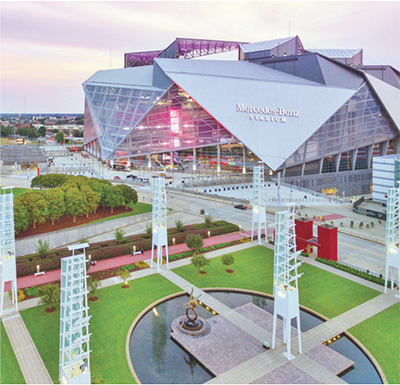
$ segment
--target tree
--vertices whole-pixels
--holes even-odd
[[[114,189],[118,190],[120,193],[121,197],[123,197],[123,204],[125,204],[127,210],[127,206],[131,203],[136,204],[138,200],[138,196],[136,190],[135,190],[128,186],[123,184],[121,184],[114,187]]]
[[[106,186],[103,191],[103,195],[100,202],[105,207],[111,207],[111,213],[113,213],[113,207],[117,207],[122,205],[124,201],[123,199],[124,199],[120,194],[119,190],[117,189],[113,186]]]
[[[80,190],[85,196],[87,204],[86,209],[86,215],[87,219],[89,216],[89,212],[91,212],[95,213],[99,205],[101,199],[99,193],[98,193],[94,191],[87,185],[82,185],[80,189]]]
[[[147,234],[151,236],[153,231],[152,226],[152,224],[150,223],[146,225],[145,231]]]
[[[116,228],[115,233],[114,231],[114,235],[116,239],[118,242],[118,244],[121,244],[124,239],[125,231],[126,230],[122,229]]]
[[[9,137],[13,135],[13,129],[10,127],[0,126],[0,137]]]
[[[47,130],[45,126],[40,126],[38,130],[38,132],[42,138],[43,137],[46,135]]]
[[[212,216],[210,215],[206,215],[205,218],[205,224],[208,226],[206,227],[210,227],[212,224]]]
[[[90,296],[93,302],[94,301],[98,299],[98,298],[99,297],[95,296],[95,292],[101,285],[101,283],[98,278],[97,278],[93,275],[89,275],[88,279],[87,280],[87,286]]]
[[[62,132],[57,132],[55,135],[55,140],[59,143],[63,143],[64,141],[64,133]]]
[[[173,223],[175,223],[176,229],[178,232],[182,232],[184,231],[183,226],[184,226],[184,222],[178,219]]]
[[[36,253],[43,259],[44,259],[50,249],[49,242],[43,242],[40,238],[37,245],[35,245]]]
[[[59,220],[61,216],[65,213],[66,209],[65,202],[65,195],[64,191],[60,188],[48,190],[44,193],[48,204],[48,216],[52,222],[53,226],[55,220]]]
[[[192,234],[188,235],[185,241],[185,242],[187,246],[190,250],[194,251],[194,254],[197,254],[204,244],[202,237],[198,234]]]
[[[39,191],[34,191],[32,192],[27,192],[15,199],[16,204],[20,204],[24,205],[27,210],[29,214],[29,221],[33,226],[34,230],[37,223],[44,223],[47,217],[47,202],[43,193]]]
[[[20,231],[26,231],[29,226],[29,213],[25,206],[21,204],[14,204],[14,218],[15,234],[19,234]]]
[[[60,299],[60,288],[58,284],[53,284],[49,283],[49,284],[42,286],[38,286],[38,291],[39,303],[42,304],[48,305],[47,311],[50,312],[50,311],[54,311],[55,309],[56,304],[59,303]]]
[[[195,254],[191,259],[191,264],[193,264],[196,268],[200,268],[200,272],[204,272],[203,269],[203,267],[210,264],[210,260],[203,255],[201,254]]]
[[[66,191],[65,196],[65,201],[66,211],[65,209],[66,214],[73,216],[73,221],[75,224],[77,215],[83,215],[86,211],[86,200],[84,194],[80,192],[77,187],[72,187]]]
[[[124,285],[122,287],[126,288],[130,286],[127,283],[127,279],[132,276],[131,275],[130,272],[126,269],[125,269],[118,271],[117,274],[124,282]]]
[[[228,272],[231,272],[231,265],[234,264],[234,257],[232,253],[229,253],[222,256],[221,259],[222,264],[228,266]]]

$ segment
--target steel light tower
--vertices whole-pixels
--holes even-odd
[[[251,241],[253,241],[254,228],[254,224],[257,223],[258,225],[258,243],[261,244],[261,230],[262,226],[264,227],[266,240],[267,238],[267,228],[265,207],[264,192],[264,165],[260,165],[253,168],[253,207],[252,230]]]
[[[0,292],[1,299],[0,310],[0,315],[3,314],[3,305],[5,289],[5,283],[11,280],[12,301],[15,306],[15,310],[18,311],[17,292],[16,260],[15,257],[15,235],[14,228],[13,195],[12,191],[13,187],[3,187],[0,197],[0,269],[1,277],[0,281],[1,285]]]
[[[89,338],[90,340],[89,325],[89,321],[91,317],[88,313],[89,309],[87,295],[88,292],[87,287],[86,260],[85,253],[74,255],[78,247],[86,247],[89,246],[86,244],[82,245],[75,245],[73,248],[73,256],[62,258],[61,263],[61,292],[60,315],[60,337],[59,360],[59,379],[62,384],[91,384],[90,359]]]
[[[152,241],[151,264],[151,269],[153,265],[154,246],[157,246],[157,272],[159,272],[162,265],[162,251],[164,245],[166,249],[166,255],[167,269],[169,269],[168,250],[167,223],[167,214],[166,216],[167,205],[165,185],[165,178],[160,176],[157,178],[153,178],[153,182],[152,223]]]
[[[385,294],[387,291],[387,284],[390,272],[391,278],[391,288],[393,291],[394,285],[395,273],[395,269],[397,269],[398,276],[400,269],[400,250],[399,246],[400,238],[400,218],[399,209],[400,187],[388,189],[387,209],[386,232],[386,260],[385,283]]]
[[[301,251],[296,251],[296,241],[294,213],[294,205],[289,205],[288,211],[278,212],[275,217],[275,244],[274,267],[274,306],[273,327],[272,348],[275,349],[275,345],[277,314],[283,317],[283,342],[287,344],[287,351],[283,354],[290,360],[295,357],[290,353],[291,335],[291,319],[296,318],[298,338],[299,352],[301,353],[300,317],[299,304],[298,279],[302,274],[298,274],[298,269],[301,263],[296,260]]]

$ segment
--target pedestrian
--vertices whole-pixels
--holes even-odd
[[[144,203],[145,201],[145,197],[144,195],[142,199],[143,201]]]

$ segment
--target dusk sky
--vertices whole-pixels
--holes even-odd
[[[322,1],[297,2],[287,1],[190,1],[180,2],[130,1],[114,2],[76,1],[61,2],[55,1],[34,2],[1,1],[1,113],[83,113],[84,101],[82,83],[98,70],[105,70],[111,68],[123,68],[124,52],[164,49],[177,37],[255,42],[280,38],[289,36],[289,21],[291,36],[298,35],[306,48],[364,48],[364,64],[389,64],[400,70],[400,2]]]

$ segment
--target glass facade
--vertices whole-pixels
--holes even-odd
[[[145,154],[153,154],[215,145],[216,144],[224,144],[237,142],[237,140],[186,93],[174,84],[156,103],[150,111],[134,126],[129,128],[129,131],[116,147],[116,150],[111,154],[112,158],[125,157],[132,157]],[[147,108],[144,105],[143,111]]]
[[[353,97],[351,98],[326,122],[304,143],[299,147],[291,157],[287,159],[283,166],[287,168],[300,164],[314,161],[325,157],[324,164],[329,168],[333,168],[327,164],[333,161],[325,161],[331,155],[342,153],[361,148],[392,139],[397,137],[397,131],[386,115],[377,99],[373,95],[367,84],[364,83]],[[360,160],[356,168],[363,168],[365,161]],[[341,160],[339,170],[343,170],[346,164]]]

